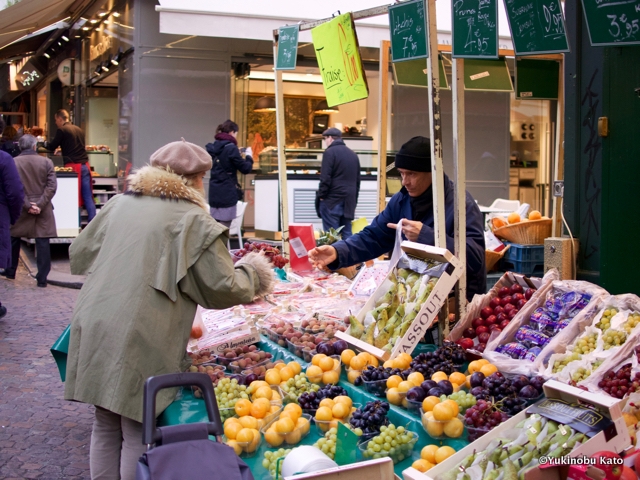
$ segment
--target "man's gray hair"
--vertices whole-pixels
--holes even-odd
[[[35,149],[36,145],[37,145],[37,141],[36,137],[30,134],[25,134],[18,140],[18,144],[21,151],[33,149]]]

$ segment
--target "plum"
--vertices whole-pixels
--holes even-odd
[[[503,287],[499,289],[498,295],[500,298],[510,295],[511,291],[509,287]]]
[[[453,393],[453,386],[449,380],[442,380],[438,382],[437,386],[445,395],[449,395]]]
[[[475,350],[476,350],[481,353],[484,352],[484,351],[486,347],[486,343],[479,343],[479,344],[475,346]]]
[[[524,291],[525,299],[529,300],[533,295],[535,292],[535,290],[531,288],[528,288]]]
[[[529,399],[537,398],[540,394],[536,388],[532,385],[526,385],[518,392],[518,396]]]
[[[490,301],[489,306],[494,309],[494,313],[496,307],[500,306],[500,298],[498,297],[493,297]]]
[[[440,388],[436,387],[432,388],[427,392],[428,397],[429,396],[434,396],[439,397],[443,395],[444,395],[444,393]]]
[[[482,386],[482,384],[485,379],[485,375],[481,372],[474,372],[471,376],[469,382],[471,387],[477,387]]]
[[[478,335],[485,333],[489,331],[489,328],[486,326],[480,326],[475,329],[475,334]]]
[[[475,338],[476,334],[476,329],[470,327],[466,329],[465,329],[463,333],[463,336],[467,338]]]
[[[481,310],[480,314],[483,319],[485,319],[487,318],[494,313],[492,307],[485,307]]]
[[[461,338],[455,343],[458,343],[463,349],[467,350],[473,348],[474,344],[473,340],[469,338]]]
[[[511,304],[513,300],[513,299],[510,294],[501,298],[501,306],[505,307],[507,304]],[[506,311],[506,308],[505,309]]]
[[[322,342],[317,345],[316,349],[318,354],[323,354],[329,356],[334,355],[335,351],[334,347],[331,343],[327,342]]]
[[[496,315],[490,315],[485,321],[485,323],[487,327],[498,322]]]
[[[522,286],[518,284],[513,284],[510,289],[510,293],[513,295],[514,294],[521,293],[523,292],[523,288]]]
[[[484,344],[488,343],[490,336],[489,332],[483,332],[478,335],[478,339],[479,343],[484,343]]]
[[[504,312],[504,307],[503,307],[500,305],[494,308],[494,315],[499,315],[499,314]]]
[[[510,310],[507,314],[508,319],[511,320],[518,314],[518,310],[514,308],[515,309]]]
[[[524,375],[517,375],[511,379],[511,384],[519,390],[520,390],[525,386],[529,385],[530,383],[528,378]]]
[[[429,379],[422,382],[420,386],[425,392],[429,392],[432,389],[437,387],[437,382],[434,381]]]
[[[529,382],[531,386],[532,384],[541,394],[543,390],[543,385],[546,381],[543,377],[539,376],[534,376],[536,377],[531,378]]]
[[[343,351],[349,348],[349,346],[347,342],[343,340],[338,340],[333,343],[333,347],[335,354],[336,354],[340,355]]]
[[[419,386],[417,386],[408,390],[406,396],[407,400],[417,402],[422,402],[426,397],[426,393],[424,389]]]
[[[485,321],[482,317],[478,317],[472,320],[472,326],[474,329],[478,327],[478,326],[485,325]]]
[[[510,321],[511,320],[506,319],[499,323],[499,328],[503,330],[509,325]]]

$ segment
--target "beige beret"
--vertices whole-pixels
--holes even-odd
[[[199,146],[185,141],[183,137],[180,141],[170,143],[162,147],[152,154],[150,158],[150,162],[151,166],[165,168],[169,167],[175,173],[181,175],[191,175],[210,170],[212,166],[212,161],[211,157],[206,150]]]

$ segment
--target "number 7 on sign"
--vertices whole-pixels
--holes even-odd
[[[406,51],[409,47],[414,54],[415,53],[417,49],[417,42],[413,41],[412,35],[408,36],[410,37],[403,37],[404,41],[403,53],[406,57]]]

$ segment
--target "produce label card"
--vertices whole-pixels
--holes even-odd
[[[309,260],[308,251],[312,249],[316,246],[313,224],[289,224],[289,243],[291,248],[290,252],[291,256],[290,260],[291,268],[294,272],[314,270]]]
[[[587,406],[576,403],[569,403],[559,399],[543,399],[526,410],[528,414],[537,413],[562,424],[567,425],[584,434],[591,437],[602,431],[605,433],[605,438],[609,439],[616,435],[616,430],[613,422],[598,411]]]

